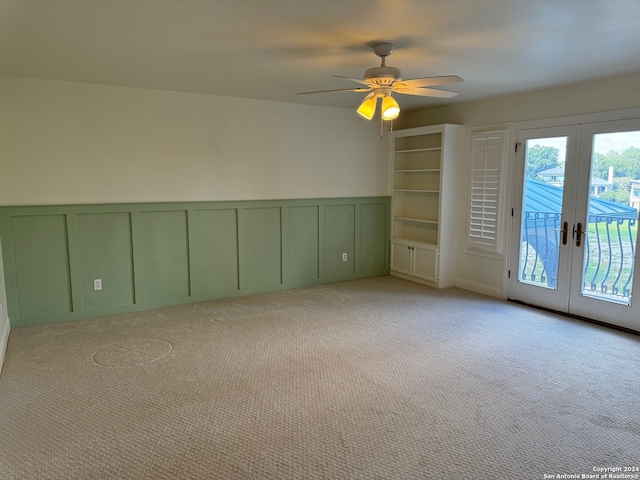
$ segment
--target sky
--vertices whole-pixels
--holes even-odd
[[[605,154],[612,150],[615,151],[623,151],[631,147],[635,147],[640,148],[640,131],[634,131],[630,132],[619,132],[599,134],[595,134],[594,145],[594,152]],[[566,137],[555,137],[553,138],[545,138],[529,140],[528,142],[529,146],[538,145],[556,147],[559,151],[559,159],[560,163],[564,164],[566,155]]]
[[[594,142],[594,149],[595,153],[607,153],[612,150],[615,151],[623,151],[631,147],[635,147],[640,148],[640,131],[635,131],[633,132],[621,132],[602,134],[596,134]]]

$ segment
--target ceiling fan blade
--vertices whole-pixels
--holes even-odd
[[[298,92],[297,95],[315,94],[320,93],[344,92],[359,92],[357,93],[371,91],[371,88],[356,88],[354,89],[340,89],[324,90],[316,91]]]
[[[458,93],[449,91],[436,89],[432,88],[405,88],[403,87],[397,88],[395,83],[391,91],[401,94],[413,95],[431,97],[446,98],[450,98],[454,97],[458,95]]]
[[[332,77],[339,78],[347,79],[348,80],[365,85],[367,85],[367,83],[362,80],[352,78],[344,76],[336,75],[332,75]]]
[[[394,83],[394,86],[398,85],[399,86],[410,88],[421,87],[425,87],[455,83],[463,82],[463,79],[458,76],[454,75],[449,75],[447,76],[443,76],[429,77],[410,79],[404,80],[400,80]]]

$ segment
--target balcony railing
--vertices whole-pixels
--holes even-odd
[[[637,219],[623,218],[618,215],[591,215],[588,220],[584,245],[584,263],[581,294],[628,304],[631,300],[637,230]],[[559,213],[533,212],[524,212],[522,228],[522,244],[519,280],[556,289],[557,281],[561,221]],[[572,241],[570,233],[568,241]]]
[[[633,219],[624,219],[608,216],[594,216],[589,218],[589,227],[587,231],[587,242],[585,242],[585,262],[583,293],[588,294],[589,292],[598,296],[609,296],[613,298],[619,298],[626,303],[630,302],[633,276],[635,253],[635,242],[634,233],[637,220]]]

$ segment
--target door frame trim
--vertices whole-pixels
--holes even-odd
[[[515,165],[516,155],[514,147],[517,141],[518,131],[530,129],[592,123],[621,120],[640,119],[640,108],[631,108],[633,109],[618,110],[606,112],[597,112],[514,122],[499,124],[475,125],[469,126],[468,132],[492,128],[498,125],[503,129],[507,128],[507,163],[505,172],[504,195],[505,207],[503,213],[503,241],[502,263],[503,267],[502,278],[502,299],[509,299],[509,276],[511,252],[511,237],[513,217],[511,215],[511,209],[515,207],[514,191],[515,181]]]
[[[511,125],[513,137],[512,145],[515,145],[523,132],[549,128],[576,127],[578,134],[578,159],[583,157],[582,149],[593,158],[593,154],[584,147],[591,141],[592,133],[588,140],[583,134],[593,131],[597,132],[601,127],[603,132],[617,132],[618,123],[632,125],[634,132],[638,130],[636,126],[640,121],[640,108],[621,112],[612,112],[557,119],[542,120],[531,122],[523,122]],[[555,306],[549,306],[537,305],[541,308],[566,314],[575,318],[589,318],[583,316],[593,307],[593,318],[589,317],[592,322],[640,333],[640,327],[637,323],[637,313],[636,309],[623,312],[617,311],[618,315],[611,316],[599,308],[597,304],[587,304],[587,309],[579,302],[575,302],[575,311],[568,303],[566,307],[574,311],[556,310]],[[504,259],[505,269],[512,274],[518,275],[519,265],[516,254],[513,250],[515,223],[516,216],[509,212],[510,218],[504,218],[508,221],[509,243],[508,258]],[[510,165],[511,187],[509,194],[513,213],[516,206],[517,200],[515,195],[518,170],[516,166],[521,151],[517,152],[513,149]],[[504,279],[506,299],[528,304],[527,299],[511,299],[512,290],[515,286],[514,278],[505,273]],[[567,299],[572,296],[576,299],[582,294],[572,281],[568,286]],[[579,269],[575,258],[570,265],[570,275],[574,275]],[[584,170],[580,167],[575,176],[588,177],[590,170]],[[569,118],[580,118],[583,122],[571,123],[566,123]],[[578,207],[572,214],[581,218],[583,212]],[[636,270],[640,269],[640,258],[636,257],[635,262]],[[622,124],[620,131],[627,131]],[[543,127],[533,126],[543,124]],[[596,297],[594,301],[600,301]]]

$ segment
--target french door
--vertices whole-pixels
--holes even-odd
[[[640,202],[640,119],[535,129],[519,130],[517,137],[518,148],[516,156],[513,220],[509,286],[509,298],[562,312],[574,314],[634,330],[640,331],[640,292],[632,298],[634,283],[638,289],[637,233]]]

